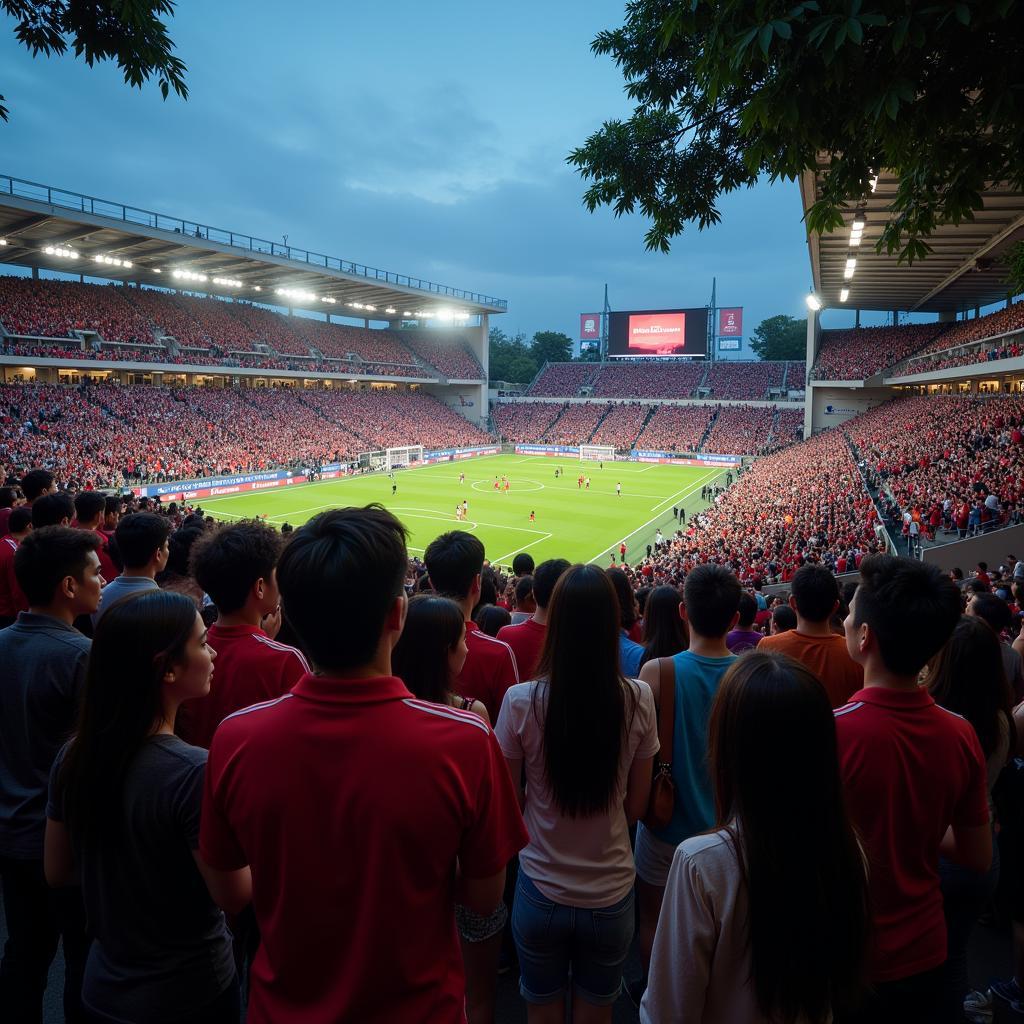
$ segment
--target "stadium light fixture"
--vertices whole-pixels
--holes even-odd
[[[844,278],[848,280],[853,278],[856,267],[857,260],[853,257],[851,257],[846,260],[846,264],[844,272]]]
[[[254,289],[255,291],[259,292],[263,289],[260,288],[262,287],[257,285]]]
[[[0,246],[7,246],[8,243],[6,238],[0,238]]]
[[[227,278],[215,277],[211,280],[213,284],[224,287],[239,288],[243,286],[243,282],[240,280]]]
[[[863,215],[857,215],[851,226],[851,230],[858,233],[862,232],[866,226],[866,222]]]
[[[879,175],[876,173],[871,177],[870,182],[870,188],[872,193],[875,193],[878,185]]]
[[[811,291],[804,299],[809,310],[813,312],[819,312],[823,307],[823,305],[819,298]]]
[[[57,257],[69,259],[78,259],[80,255],[78,251],[66,246],[59,245],[57,246],[47,246],[42,249],[44,254]]]
[[[133,266],[132,261],[123,260],[105,255],[94,255],[93,259],[96,263],[128,269]]]
[[[321,301],[325,303],[331,304],[335,304],[336,300],[332,297],[328,297],[324,296],[325,297],[321,297]]]
[[[386,307],[385,312],[389,314],[394,314],[398,311],[395,309],[391,307]]]
[[[298,289],[278,288],[274,290],[276,294],[301,301],[315,302],[317,298],[313,293]]]
[[[840,302],[844,302],[844,303],[848,300],[850,292],[849,288],[843,288],[840,292]]]
[[[160,268],[153,268],[153,273],[157,274],[161,274],[162,272]]]
[[[403,314],[404,317],[410,318],[414,315],[409,311],[405,311]]]
[[[372,305],[366,305],[364,308],[368,311],[376,311],[377,309],[378,308]]]

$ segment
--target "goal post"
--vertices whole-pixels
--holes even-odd
[[[414,446],[405,446],[386,449],[386,468],[389,472],[395,468],[400,468],[422,463],[424,456],[424,448],[421,444]]]
[[[614,461],[615,455],[615,450],[614,446],[599,445],[581,445],[579,449],[579,457],[580,461]]]

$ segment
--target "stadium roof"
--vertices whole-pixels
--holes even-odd
[[[231,296],[258,302],[316,310],[343,316],[384,320],[406,316],[419,319],[457,314],[503,313],[508,309],[506,300],[387,271],[218,228],[11,177],[0,175],[0,263]]]
[[[939,227],[928,241],[933,250],[926,258],[911,265],[897,263],[897,255],[876,254],[874,247],[889,216],[887,209],[896,194],[897,177],[883,172],[878,177],[875,189],[860,210],[850,210],[843,229],[820,235],[809,233],[808,238],[814,291],[829,308],[942,312],[963,310],[995,303],[1007,298],[1006,269],[999,259],[1009,245],[1024,238],[1024,195],[1000,186],[990,186],[982,195],[984,207],[975,213],[975,220]],[[804,214],[820,196],[820,181],[827,167],[821,164],[816,172],[805,172],[800,182]],[[857,214],[862,214],[865,224],[860,245],[851,247],[851,228]],[[857,259],[852,278],[843,277],[850,258]],[[848,287],[849,298],[843,303],[840,292]]]

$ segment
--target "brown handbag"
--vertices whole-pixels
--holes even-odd
[[[666,827],[670,822],[674,812],[676,788],[672,773],[671,763],[674,735],[675,673],[673,658],[659,658],[659,673],[660,677],[658,715],[658,733],[660,748],[655,760],[655,767],[647,810],[643,820],[646,827],[657,830]]]

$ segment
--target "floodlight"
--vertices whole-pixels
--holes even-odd
[[[840,292],[840,301],[845,302],[848,300],[850,292],[848,288],[843,288]]]
[[[812,292],[806,296],[805,301],[808,309],[814,312],[820,311],[823,307],[823,305],[817,296]]]

